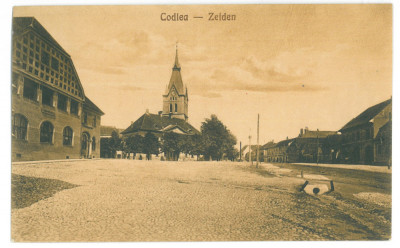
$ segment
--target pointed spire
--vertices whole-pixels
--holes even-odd
[[[175,61],[174,65],[173,70],[178,70],[179,72],[181,68],[180,67],[178,59],[178,43],[176,43],[176,54]]]

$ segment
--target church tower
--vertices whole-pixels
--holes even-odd
[[[178,52],[176,47],[176,52],[175,61],[174,65],[172,69],[172,74],[168,86],[164,95],[163,96],[163,107],[162,116],[168,116],[172,118],[177,118],[184,119],[186,122],[188,118],[188,93],[187,89],[183,84],[181,74],[181,68],[179,64],[178,57]]]

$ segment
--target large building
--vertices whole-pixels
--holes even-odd
[[[177,50],[171,77],[165,93],[163,96],[163,110],[156,114],[149,113],[148,110],[125,130],[120,133],[125,136],[133,135],[137,134],[143,136],[147,133],[150,132],[159,137],[166,132],[171,132],[186,135],[192,135],[200,133],[188,121],[188,92],[186,87],[184,87],[181,75],[181,68],[179,64]]]
[[[14,17],[13,21],[12,48],[12,161],[67,159],[78,158],[99,158],[100,150],[99,144],[101,117],[104,113],[85,95],[83,87],[70,56],[34,17]]]
[[[186,87],[184,86],[181,75],[181,68],[178,59],[178,52],[176,51],[175,61],[172,70],[172,74],[164,95],[162,95],[163,103],[162,111],[159,111],[158,114],[151,114],[148,110],[121,133],[124,139],[130,136],[139,135],[143,137],[148,133],[152,133],[157,137],[160,142],[162,137],[165,133],[173,133],[181,135],[195,135],[201,133],[188,122],[188,92]],[[170,152],[162,156],[169,160],[183,159],[182,154]]]
[[[391,139],[392,105],[392,99],[388,99],[367,109],[349,122],[339,130],[342,134],[342,154],[344,162],[348,163],[363,164],[391,164]]]

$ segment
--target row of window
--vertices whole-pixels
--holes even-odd
[[[38,90],[39,84],[28,78],[24,78],[23,97],[37,102]],[[54,94],[55,92],[48,87],[42,86],[42,104],[54,107],[53,106]],[[64,111],[67,111],[67,107],[68,97],[62,94],[58,93],[57,104],[57,108]],[[70,103],[70,113],[73,114],[78,115],[79,103],[71,98]],[[13,81],[13,90],[16,94],[17,86],[14,78]],[[15,79],[17,77],[14,75]]]
[[[359,130],[349,133],[347,133],[343,134],[344,141],[349,142],[354,141],[367,140],[373,138],[373,128],[368,128],[370,129],[363,130]]]
[[[68,58],[58,53],[55,49],[51,48],[37,37],[36,38],[36,42],[32,34],[30,34],[30,41],[28,42],[27,34],[24,36],[23,41],[19,39],[15,42],[14,51],[18,61],[22,61],[22,68],[27,71],[54,85],[59,87],[73,94],[81,96],[81,93],[73,70]]]
[[[16,139],[23,140],[27,140],[28,121],[23,115],[19,114],[15,114],[13,117],[12,126],[12,134]],[[53,123],[46,121],[41,124],[40,129],[40,143],[46,143],[53,144],[54,128]],[[63,130],[63,145],[68,146],[72,146],[73,142],[73,129],[67,125]],[[87,135],[83,135],[82,148],[86,149],[88,141]],[[95,137],[92,137],[92,150],[96,150],[96,141]]]

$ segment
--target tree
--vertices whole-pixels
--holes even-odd
[[[126,148],[126,152],[129,153],[134,153],[136,156],[136,153],[142,153],[143,151],[143,137],[137,134],[133,136],[128,136],[125,140]]]
[[[183,142],[181,141],[185,138],[182,135],[170,132],[168,132],[163,134],[162,139],[162,143],[161,148],[164,153],[165,153],[167,161],[168,160],[178,160],[180,152],[182,151],[182,146]]]
[[[109,158],[111,157],[109,141],[110,141],[110,138],[101,138],[100,141],[100,157],[105,158]]]
[[[147,157],[147,159],[150,159],[151,154],[156,154],[156,156],[159,152],[160,145],[157,137],[152,133],[148,132],[143,139],[143,148],[142,146],[143,153],[145,153]]]
[[[208,161],[211,157],[212,160],[221,160],[225,156],[230,157],[230,159],[235,159],[233,150],[235,150],[234,146],[237,142],[236,138],[224,124],[218,119],[216,115],[211,115],[211,119],[206,119],[202,124],[201,128],[202,140],[203,154]]]
[[[111,157],[115,158],[116,154],[116,151],[121,150],[122,146],[121,140],[118,133],[114,129],[111,134],[111,138],[109,140],[109,152],[111,155]]]

